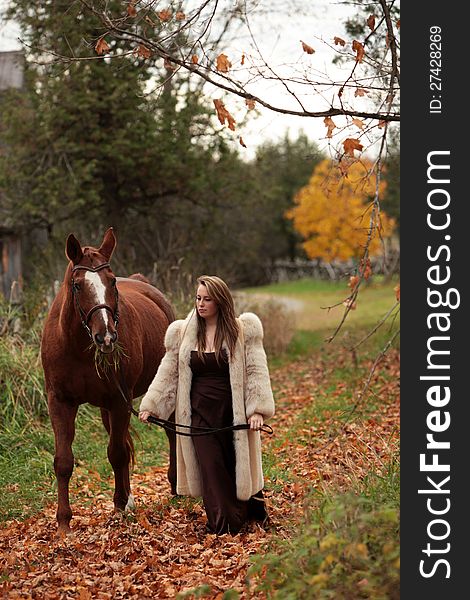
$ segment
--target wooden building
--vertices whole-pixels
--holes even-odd
[[[21,234],[9,219],[2,196],[2,191],[0,188],[0,293],[13,302],[19,302],[23,283],[22,268],[22,253]],[[0,103],[2,94],[7,90],[13,88],[19,89],[23,86],[24,72],[24,55],[22,51],[0,52]],[[8,149],[0,138],[0,152],[5,153]]]

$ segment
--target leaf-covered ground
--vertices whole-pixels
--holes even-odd
[[[271,423],[276,433],[272,437],[264,436],[267,501],[271,521],[264,527],[252,522],[241,534],[220,536],[206,534],[204,509],[198,500],[170,498],[165,467],[153,468],[142,474],[134,473],[132,483],[137,506],[134,514],[112,515],[111,493],[103,493],[98,474],[90,469],[80,475],[80,466],[72,479],[73,534],[64,539],[56,539],[55,505],[46,506],[43,512],[23,521],[15,520],[5,523],[0,530],[0,594],[6,598],[76,599],[139,598],[263,598],[264,594],[256,591],[256,580],[247,576],[251,555],[263,552],[272,536],[290,537],[296,523],[302,519],[306,494],[310,489],[333,490],[354,489],[354,485],[372,471],[380,471],[396,451],[398,442],[398,355],[393,351],[386,359],[372,385],[366,405],[361,404],[354,414],[345,417],[344,406],[354,402],[353,392],[360,387],[345,379],[329,383],[331,370],[341,368],[341,360],[348,361],[348,356],[336,358],[334,366],[317,356],[297,361],[276,369],[272,374],[277,403],[277,414]]]

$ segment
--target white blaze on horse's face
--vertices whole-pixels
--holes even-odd
[[[99,273],[87,271],[85,274],[85,280],[88,284],[91,293],[94,297],[94,304],[106,304],[105,296],[106,294],[106,288],[101,279]],[[108,325],[109,325],[109,312],[105,309],[100,309],[96,311],[102,317],[105,330],[103,337],[108,345],[112,338]]]

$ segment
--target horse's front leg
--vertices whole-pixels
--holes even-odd
[[[129,464],[134,454],[134,449],[129,431],[130,414],[125,406],[123,406],[109,411],[109,431],[110,435],[108,447],[108,458],[113,468],[115,479],[114,506],[116,511],[120,511],[133,508],[133,498],[130,491],[130,485]]]
[[[58,503],[56,516],[58,524],[58,534],[66,534],[70,532],[70,522],[72,515],[69,498],[69,482],[73,471],[74,463],[74,458],[72,450],[72,445],[75,433],[75,422],[78,406],[64,401],[59,401],[53,393],[48,392],[48,400],[49,414],[55,437],[55,444],[54,467],[58,488]]]

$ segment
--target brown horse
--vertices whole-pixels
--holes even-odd
[[[57,517],[59,533],[69,533],[72,514],[69,501],[69,482],[74,466],[72,447],[75,430],[75,419],[79,405],[87,402],[100,408],[103,423],[109,435],[108,456],[115,475],[114,507],[117,512],[134,506],[130,487],[129,464],[133,459],[134,449],[128,429],[130,418],[129,408],[118,388],[130,399],[145,393],[153,378],[164,353],[164,336],[169,323],[175,319],[173,309],[162,293],[139,276],[116,279],[109,264],[116,242],[112,227],[106,232],[100,248],[82,247],[73,234],[67,236],[66,255],[69,261],[61,288],[52,305],[44,327],[41,350],[50,417],[55,437],[54,467],[58,485],[58,500]],[[170,465],[168,476],[174,493],[176,483],[174,436],[170,437]]]

